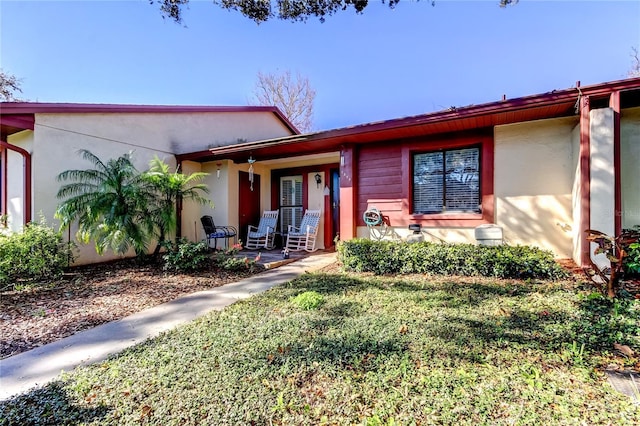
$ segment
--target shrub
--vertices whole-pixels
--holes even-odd
[[[0,234],[0,286],[4,289],[16,288],[22,285],[53,281],[61,276],[65,269],[73,260],[73,244],[63,241],[61,233],[48,226],[43,218],[40,223],[30,223],[26,225],[22,232],[7,234]]]
[[[627,256],[623,259],[623,265],[625,276],[630,277],[640,277],[640,226],[635,226],[632,228],[623,230],[623,235],[629,236],[630,244],[624,247]]]
[[[579,317],[573,326],[573,330],[576,334],[575,339],[590,349],[598,351],[612,351],[614,343],[624,344],[637,348],[640,344],[640,302],[636,300],[619,298],[615,299],[608,298],[599,293],[592,293],[581,298],[578,311]]]
[[[505,245],[492,247],[469,244],[444,244],[427,242],[411,243],[388,241],[377,241],[362,239],[354,239],[342,242],[338,246],[339,259],[346,270],[358,272],[372,272],[379,275],[386,274],[404,274],[417,273],[447,275],[482,276],[502,278],[515,278],[560,279],[569,275],[554,259],[551,252],[528,246],[509,246]]]
[[[605,255],[609,262],[605,267],[596,264],[592,262],[592,281],[601,292],[611,298],[618,296],[620,292],[620,279],[625,276],[632,277],[638,272],[638,260],[640,260],[640,230],[637,226],[631,229],[624,229],[620,234],[615,236],[609,235],[597,230],[586,230],[587,236],[587,240],[597,245],[594,254],[601,254]]]
[[[294,297],[290,298],[290,301],[301,309],[308,310],[316,309],[324,303],[324,299],[322,295],[317,292],[313,291],[306,291]]]
[[[164,263],[163,270],[174,271],[193,271],[202,269],[207,266],[210,260],[208,252],[208,246],[206,242],[191,242],[184,238],[180,238],[174,243],[170,241],[164,242],[163,245],[167,251],[163,256]]]
[[[640,243],[633,243],[629,245],[628,255],[628,259],[626,265],[626,272],[630,275],[640,275]]]

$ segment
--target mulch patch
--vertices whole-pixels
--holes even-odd
[[[107,322],[117,320],[132,314],[191,293],[216,287],[240,280],[260,270],[232,272],[211,268],[207,270],[193,273],[166,273],[159,264],[142,264],[130,258],[116,261],[98,264],[74,267],[61,280],[21,291],[7,291],[0,293],[0,359],[14,355],[63,338]]]

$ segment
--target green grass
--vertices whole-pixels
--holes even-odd
[[[577,292],[568,283],[506,281],[466,278],[441,278],[414,276],[397,278],[348,275],[307,274],[293,282],[211,314],[99,364],[76,371],[42,389],[0,404],[0,424],[204,424],[307,425],[330,424],[392,425],[433,424],[479,425],[640,424],[640,408],[610,388],[598,366],[612,357],[581,346],[587,334]],[[308,310],[293,301],[304,292],[318,292],[324,302]],[[636,349],[640,332],[620,337]],[[637,301],[628,312],[637,314]]]

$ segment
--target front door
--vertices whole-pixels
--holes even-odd
[[[303,179],[301,175],[296,176],[288,176],[280,178],[280,203],[279,207],[280,211],[280,229],[283,234],[287,233],[289,225],[299,227],[303,213]]]
[[[239,222],[239,237],[242,242],[246,242],[248,226],[251,225],[257,226],[261,215],[260,206],[260,175],[254,174],[253,190],[251,187],[251,183],[249,180],[249,173],[241,171],[239,171]]]

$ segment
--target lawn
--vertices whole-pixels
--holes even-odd
[[[640,407],[607,385],[602,366],[638,367],[638,359],[595,350],[610,338],[638,349],[638,301],[631,302],[623,312],[616,306],[613,316],[587,319],[585,292],[573,281],[548,282],[424,276],[385,277],[324,271],[305,275],[290,283],[208,315],[99,364],[68,373],[63,380],[0,404],[0,424],[182,424],[225,424],[286,425],[351,424],[376,425],[419,424],[493,425],[508,424],[640,424]]]

